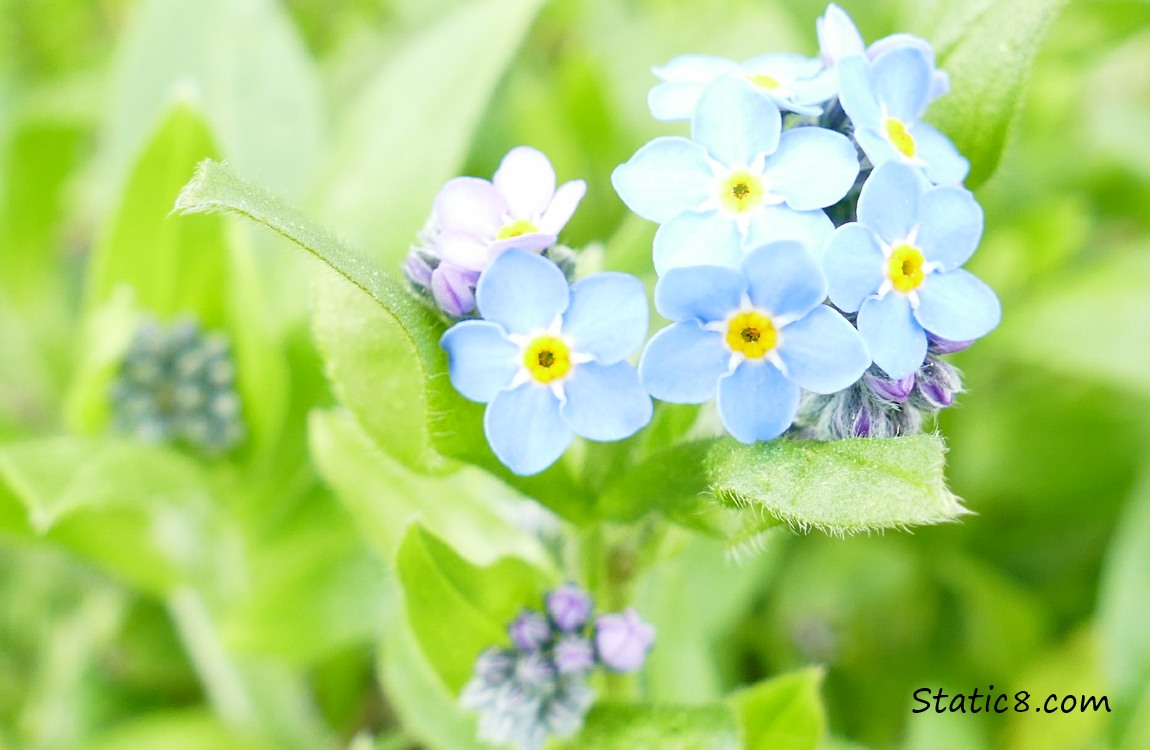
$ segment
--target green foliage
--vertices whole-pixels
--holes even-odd
[[[740,747],[733,718],[726,707],[718,705],[692,708],[652,707],[605,704],[595,707],[588,716],[586,726],[572,747],[592,747],[604,750],[619,750],[642,747],[656,747],[667,750],[736,750]]]
[[[729,700],[740,722],[740,734],[745,750],[815,750],[823,745],[826,734],[826,718],[819,693],[824,673],[819,667],[779,676],[734,695]]]
[[[544,591],[551,582],[539,571],[521,560],[507,557],[485,567],[478,567],[456,553],[452,548],[417,524],[412,524],[397,552],[396,570],[403,592],[406,611],[416,637],[429,661],[449,690],[456,694],[470,677],[475,660],[485,648],[506,643],[506,627],[525,605],[542,606]]]
[[[976,188],[993,174],[998,165],[1012,128],[1028,77],[1044,33],[1067,0],[1019,0],[1007,3],[985,0],[969,3],[949,3],[942,0],[915,3],[913,28],[935,44],[939,65],[951,75],[951,92],[931,106],[930,118],[971,162],[971,173],[965,184]]]

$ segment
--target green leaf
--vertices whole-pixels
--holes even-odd
[[[323,198],[324,217],[389,265],[399,263],[431,211],[433,198],[444,182],[457,175],[487,104],[540,6],[542,0],[484,0],[459,7],[399,50],[367,85],[354,103],[338,136],[326,182],[317,193]]]
[[[42,535],[137,586],[155,593],[164,593],[180,582],[195,579],[212,564],[210,494],[198,466],[182,456],[164,449],[115,441],[65,437],[14,443],[0,448],[0,524],[19,533]]]
[[[736,732],[734,717],[725,705],[712,705],[697,707],[656,707],[640,705],[598,704],[589,713],[585,727],[568,746],[572,748],[594,748],[598,750],[632,750],[636,748],[657,748],[661,750],[737,750],[741,747]]]
[[[931,105],[928,118],[950,138],[971,163],[971,172],[965,184],[973,189],[984,182],[996,171],[1015,119],[1038,47],[1048,26],[1068,0],[1016,0],[1009,2],[982,0],[972,3],[951,3],[944,0],[914,3],[915,15],[910,27],[935,43],[939,66],[951,76],[951,91]]]
[[[1100,584],[1099,630],[1104,666],[1117,712],[1116,726],[1124,728],[1131,724],[1143,701],[1150,698],[1150,640],[1146,636],[1146,624],[1150,619],[1150,474],[1146,474],[1131,498],[1128,505],[1118,522],[1107,556]]]
[[[708,456],[707,470],[712,492],[728,504],[766,513],[799,529],[815,528],[838,534],[939,523],[953,520],[967,512],[944,484],[944,442],[935,434],[883,439],[856,438],[831,442],[779,441],[746,445],[729,440],[720,441]]]
[[[163,713],[146,716],[117,727],[91,740],[69,746],[69,750],[137,750],[145,747],[154,750],[271,750],[278,746],[251,734],[226,727],[220,719],[203,710],[184,711]]]
[[[105,157],[118,172],[130,161],[160,117],[162,108],[175,91],[199,105],[224,151],[239,169],[277,186],[278,191],[297,197],[309,186],[326,144],[325,117],[320,77],[281,3],[274,0],[149,0],[141,4],[120,46],[107,113]],[[170,203],[172,193],[156,197]]]
[[[813,667],[776,677],[733,695],[728,700],[739,720],[744,750],[817,750],[825,740],[827,729],[825,712],[820,694],[824,670]]]
[[[344,412],[316,410],[309,417],[311,453],[319,469],[357,523],[360,530],[382,560],[391,565],[410,524],[417,523],[469,558],[485,564],[503,556],[515,556],[547,569],[551,564],[536,538],[511,521],[507,487],[484,472],[468,467],[445,476],[430,476],[413,473],[377,447],[354,419]]]
[[[506,558],[485,567],[475,566],[419,525],[412,524],[398,550],[396,566],[411,626],[427,658],[451,693],[458,693],[471,675],[475,659],[485,648],[507,644],[506,628],[523,607],[542,607],[544,590],[553,582],[523,560]]]

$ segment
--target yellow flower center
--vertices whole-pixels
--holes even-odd
[[[915,290],[922,284],[925,275],[923,270],[924,258],[921,251],[917,248],[907,244],[894,247],[888,260],[887,275],[895,289],[905,293]]]
[[[733,352],[740,353],[749,359],[761,359],[778,345],[778,332],[769,316],[757,311],[748,311],[736,314],[729,320],[726,343]]]
[[[521,236],[538,232],[538,227],[530,221],[525,219],[517,219],[508,223],[501,227],[496,236],[497,241]]]
[[[746,170],[735,170],[722,182],[719,197],[721,206],[728,211],[734,213],[743,213],[754,209],[760,206],[763,200],[764,194],[762,181],[760,177]]]
[[[761,73],[747,76],[747,80],[753,84],[768,91],[774,91],[780,87],[780,82],[775,78],[766,74]]]
[[[902,121],[896,118],[888,117],[885,121],[885,127],[888,140],[892,143],[897,150],[907,158],[914,158],[917,152],[917,147],[914,139],[910,134]]]
[[[528,371],[537,382],[546,384],[565,376],[571,370],[570,348],[562,339],[548,334],[544,334],[535,338],[524,350],[523,362]]]

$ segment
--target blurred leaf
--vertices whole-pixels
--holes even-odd
[[[1106,57],[1091,75],[1086,86],[1092,93],[1092,105],[1086,112],[1091,133],[1091,141],[1122,165],[1135,170],[1143,177],[1150,177],[1150,147],[1143,135],[1150,126],[1150,32],[1144,31],[1125,42],[1115,50],[1107,50]]]
[[[457,693],[470,678],[475,660],[483,649],[507,643],[506,628],[523,607],[542,607],[544,589],[550,583],[542,573],[521,560],[506,558],[485,567],[477,567],[459,555],[446,544],[417,524],[412,524],[399,548],[396,565],[410,622],[426,656],[451,693]]]
[[[1118,523],[1107,554],[1099,592],[1099,630],[1104,668],[1116,709],[1116,736],[1120,736],[1132,723],[1141,703],[1150,697],[1150,639],[1147,635],[1147,624],[1150,620],[1150,474],[1147,474],[1133,494]]]
[[[952,81],[951,92],[932,104],[928,118],[945,133],[971,162],[971,173],[965,184],[972,189],[992,176],[997,167],[1015,119],[1027,79],[1044,32],[1068,0],[1016,0],[1006,3],[983,0],[972,3],[950,3],[943,0],[930,0],[914,4],[916,14],[911,28],[937,44],[938,66],[949,72]]]
[[[292,196],[299,196],[308,185],[325,146],[325,116],[319,76],[297,32],[277,0],[149,0],[136,9],[137,14],[119,48],[106,128],[107,157],[117,172],[129,162],[156,123],[174,91],[199,104],[226,154],[242,170]],[[156,197],[170,203],[168,194]]]
[[[987,738],[986,724],[969,715],[955,712],[937,713],[932,709],[919,714],[913,714],[906,720],[906,738],[902,746],[903,750],[990,750],[991,746]],[[968,687],[948,687],[943,688],[948,695],[955,695],[972,689]],[[921,707],[919,703],[911,705]]]
[[[480,0],[454,10],[399,50],[367,85],[352,106],[338,135],[326,182],[321,191],[325,218],[371,251],[371,257],[381,259],[385,265],[398,264],[430,214],[434,196],[445,181],[456,175],[490,98],[540,6],[541,0]]]
[[[203,710],[188,710],[145,716],[115,728],[91,740],[71,746],[67,750],[138,750],[145,747],[151,750],[272,750],[280,746],[247,733],[224,726],[220,719]]]
[[[823,707],[820,691],[824,673],[822,668],[811,668],[779,676],[735,694],[728,701],[738,717],[744,750],[817,750],[825,740],[827,731],[825,711]]]
[[[0,520],[11,530],[42,535],[149,592],[162,593],[210,565],[212,546],[206,543],[210,522],[208,489],[197,465],[182,456],[164,449],[121,442],[66,437],[9,444],[0,449]]]
[[[467,467],[446,476],[431,477],[411,472],[379,449],[348,414],[337,411],[312,411],[309,422],[313,458],[380,558],[391,565],[410,524],[415,523],[439,537],[470,560],[488,564],[503,556],[516,556],[542,567],[552,565],[535,538],[511,522],[507,488],[482,471]]]
[[[1058,278],[1009,313],[1001,330],[989,337],[998,356],[1023,363],[1033,363],[1057,373],[1125,388],[1143,396],[1150,395],[1150,369],[1144,364],[1150,360],[1150,310],[1145,301],[1145,290],[1150,287],[1150,247],[1138,243]]]
[[[719,705],[687,708],[659,707],[636,705],[599,704],[588,715],[585,727],[567,747],[576,748],[594,748],[598,750],[632,750],[636,748],[657,748],[661,750],[738,750],[741,746],[737,737],[734,719],[727,707]]]

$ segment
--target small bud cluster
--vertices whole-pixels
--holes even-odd
[[[219,333],[204,333],[195,321],[184,319],[166,327],[150,319],[140,326],[122,361],[109,395],[114,429],[120,433],[148,443],[180,443],[211,455],[223,453],[239,444],[245,433],[236,381],[235,365],[227,339]]]
[[[546,598],[546,613],[525,609],[508,628],[512,646],[508,648],[493,647],[483,652],[476,662],[475,673],[461,695],[461,705],[479,712],[479,739],[492,744],[513,746],[522,750],[540,750],[550,737],[571,737],[579,731],[595,697],[588,680],[597,665],[618,672],[631,672],[640,669],[654,640],[654,628],[641,620],[635,611],[600,616],[592,622],[593,607],[590,595],[572,583],[551,591]]]

